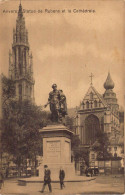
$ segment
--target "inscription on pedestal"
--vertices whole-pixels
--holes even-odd
[[[49,157],[54,158],[60,158],[60,154],[61,148],[60,149],[61,146],[60,141],[47,141],[47,158],[51,158]]]
[[[43,171],[43,167],[44,165],[48,165],[51,171],[52,180],[58,180],[59,178],[59,173],[60,167],[63,167],[64,171],[65,169],[66,178],[70,178],[75,175],[75,168],[73,163],[71,163],[71,136],[73,133],[63,125],[49,125],[51,126],[44,127],[41,131],[41,132],[43,136],[43,162],[41,166],[40,173],[40,175],[43,179],[44,172]]]

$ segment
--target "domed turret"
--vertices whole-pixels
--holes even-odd
[[[104,88],[106,89],[103,95],[104,100],[106,101],[108,105],[110,105],[113,109],[118,110],[118,106],[119,108],[117,101],[116,95],[113,91],[112,89],[114,88],[114,83],[110,75],[110,74],[109,72],[106,80],[104,84]]]
[[[104,88],[107,90],[108,89],[113,89],[114,87],[114,83],[111,77],[110,72],[109,72],[106,80],[104,84]]]

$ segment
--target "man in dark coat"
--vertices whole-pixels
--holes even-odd
[[[2,187],[3,184],[4,186],[4,175],[2,171],[0,171],[0,190]]]
[[[59,172],[60,185],[60,189],[64,189],[62,188],[65,187],[64,183],[65,173],[63,169],[61,168]]]
[[[48,184],[49,190],[51,192],[52,192],[51,181],[51,176],[50,178],[51,172],[48,167],[47,165],[44,165],[45,170],[44,173],[44,182],[43,187],[41,192],[43,193],[46,185]]]

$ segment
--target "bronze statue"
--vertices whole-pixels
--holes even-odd
[[[62,116],[66,117],[64,116],[67,115],[67,108],[66,97],[63,92],[63,90],[59,90],[60,96],[60,110],[62,114]]]
[[[63,92],[62,90],[57,90],[57,86],[58,85],[54,84],[52,85],[53,91],[50,92],[49,95],[48,101],[46,105],[45,104],[45,108],[49,103],[50,107],[51,115],[51,120],[54,122],[62,122],[62,118],[66,117],[64,116],[67,115],[67,108],[66,97]]]

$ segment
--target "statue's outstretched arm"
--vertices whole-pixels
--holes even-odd
[[[45,109],[48,105],[49,104],[50,104],[49,100],[44,106]]]

